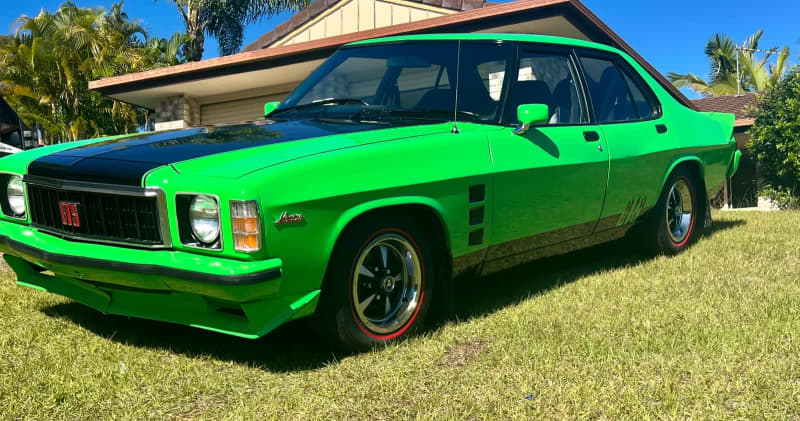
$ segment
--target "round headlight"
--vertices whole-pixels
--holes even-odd
[[[193,198],[190,205],[189,214],[191,228],[196,239],[206,244],[210,244],[216,241],[219,237],[220,232],[219,213],[219,207],[217,202],[213,197],[206,195],[198,195]]]
[[[23,182],[21,177],[17,176],[11,176],[7,185],[7,197],[10,210],[13,212],[15,216],[20,216],[24,215],[26,211],[26,207]]]

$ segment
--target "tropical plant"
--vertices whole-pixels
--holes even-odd
[[[796,67],[790,71],[784,79],[766,92],[761,100],[755,115],[755,123],[751,130],[751,139],[749,147],[756,155],[759,162],[759,174],[770,187],[768,193],[780,193],[784,197],[800,195],[800,118],[800,68]]]
[[[123,10],[123,3],[114,4],[109,12],[99,8],[80,8],[71,2],[65,2],[56,12],[43,11],[35,17],[21,16],[14,23],[15,35],[0,45],[0,83],[5,98],[26,124],[41,123],[51,142],[135,131],[144,119],[143,111],[88,90],[88,82],[95,79],[144,70],[157,66],[175,64],[181,60],[175,45],[183,40],[182,35],[177,33],[170,41],[149,39],[141,24],[129,18]]]
[[[270,17],[277,13],[284,11],[295,11],[305,8],[311,0],[168,0],[177,7],[183,20],[189,40],[184,46],[184,55],[187,61],[198,61],[203,58],[205,35],[217,39],[219,46],[220,55],[229,55],[238,52],[242,44],[246,25],[260,21],[263,17]]]
[[[709,60],[710,66],[708,81],[691,73],[685,74],[669,73],[668,77],[676,87],[690,89],[704,96],[734,95],[741,92],[763,91],[776,84],[785,73],[790,53],[789,47],[785,45],[782,49],[774,48],[759,52],[759,43],[764,31],[760,29],[739,46],[728,36],[717,33],[707,43],[704,51]],[[777,59],[774,64],[769,61],[777,55]]]

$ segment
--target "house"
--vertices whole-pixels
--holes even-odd
[[[155,113],[156,130],[252,120],[263,117],[263,103],[282,99],[327,57],[345,43],[372,38],[406,34],[476,32],[524,33],[560,36],[588,40],[608,44],[626,51],[646,69],[673,95],[688,107],[694,108],[693,104],[614,32],[578,0],[521,0],[509,3],[496,4],[478,0],[316,0],[303,10],[244,48],[243,52],[233,55],[103,79],[90,82],[89,88],[118,100],[144,107]]]
[[[758,173],[758,162],[749,150],[747,145],[750,139],[749,129],[754,125],[753,113],[758,104],[758,93],[747,93],[740,95],[710,97],[692,101],[700,111],[713,112],[732,113],[736,115],[736,120],[734,132],[738,148],[743,152],[739,170],[733,178],[727,182],[724,191],[724,206],[732,208],[741,208],[756,207],[758,203],[758,193],[762,186]]]

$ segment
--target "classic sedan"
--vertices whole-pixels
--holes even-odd
[[[531,259],[629,236],[646,248],[668,254],[686,249],[710,221],[708,200],[737,169],[739,157],[732,134],[734,115],[699,113],[684,106],[632,58],[615,48],[583,41],[530,35],[461,34],[395,37],[358,42],[341,47],[282,102],[265,104],[265,119],[256,122],[81,141],[24,152],[0,160],[0,248],[21,285],[60,294],[103,312],[179,323],[254,340],[290,320],[313,316],[315,326],[332,341],[350,349],[362,349],[407,337],[422,326],[427,316],[452,307],[451,292],[461,275],[483,275]]]

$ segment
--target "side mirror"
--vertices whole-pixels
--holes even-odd
[[[547,123],[550,117],[549,106],[544,104],[523,104],[518,107],[517,112],[517,117],[522,126],[514,130],[514,133],[520,135],[526,133],[532,124]]]
[[[277,101],[273,101],[273,102],[266,103],[264,107],[264,116],[267,117],[274,111],[277,109],[281,102]]]

